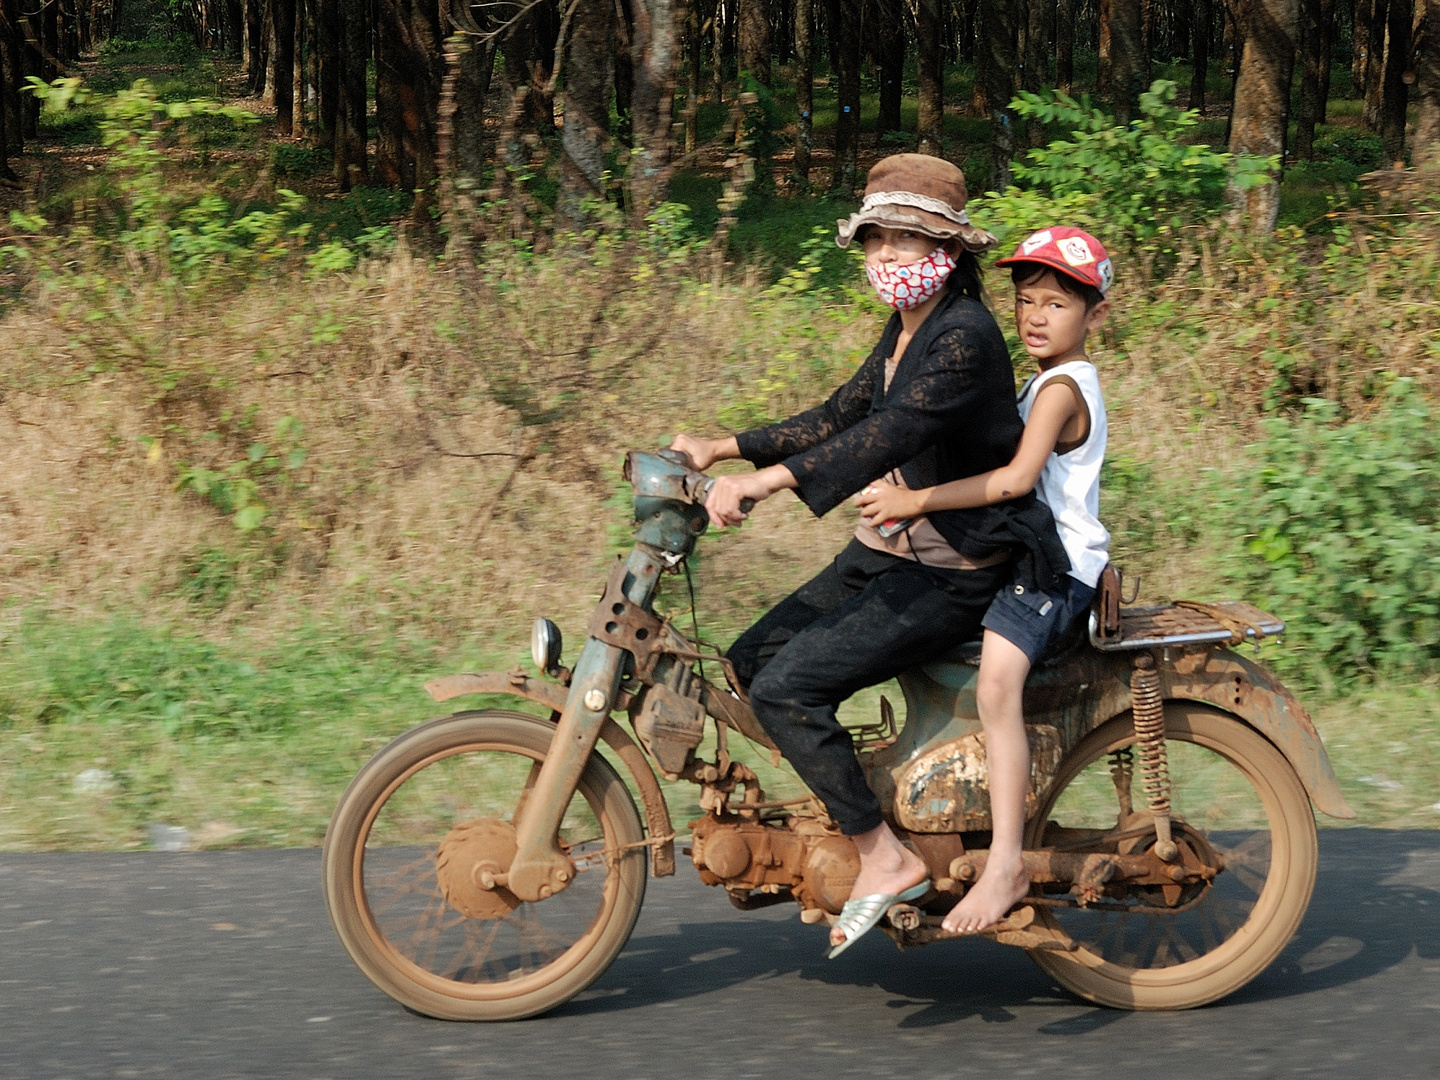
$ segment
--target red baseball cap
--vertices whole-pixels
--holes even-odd
[[[1012,256],[997,261],[996,266],[1005,266],[1025,262],[1039,263],[1097,289],[1102,296],[1107,293],[1113,279],[1113,267],[1106,249],[1095,237],[1078,228],[1057,226],[1035,232],[1022,242]]]

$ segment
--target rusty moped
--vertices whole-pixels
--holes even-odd
[[[346,950],[376,986],[423,1015],[460,1020],[514,1020],[553,1009],[591,985],[624,948],[642,906],[647,877],[674,874],[676,833],[657,775],[698,785],[700,813],[685,849],[702,878],[743,910],[794,901],[805,923],[834,922],[852,886],[859,857],[814,796],[768,799],[755,773],[729,751],[737,735],[774,751],[728,667],[652,608],[662,575],[678,571],[709,523],[703,504],[710,480],[677,451],[628,454],[625,475],[634,488],[637,543],[611,572],[573,669],[562,665],[560,631],[547,619],[537,619],[531,647],[540,678],[522,671],[440,677],[426,688],[439,701],[472,694],[512,696],[529,709],[463,711],[422,724],[394,739],[361,769],[336,806],[322,859],[328,912]],[[1314,807],[1333,817],[1352,818],[1313,723],[1294,696],[1262,665],[1234,650],[1284,630],[1282,622],[1244,602],[1123,607],[1110,587],[1101,589],[1085,639],[1032,671],[1024,697],[1032,764],[1024,858],[1032,893],[985,937],[1026,951],[1056,982],[1088,1001],[1123,1009],[1182,1009],[1209,1003],[1247,984],[1272,962],[1296,931],[1309,903],[1318,864]],[[990,828],[984,739],[975,704],[978,642],[899,676],[906,714],[900,724],[883,698],[878,722],[851,730],[867,776],[895,832],[931,867],[932,893],[890,909],[882,928],[903,948],[946,939],[941,918],[983,871]],[[703,677],[705,660],[727,673],[728,688]],[[614,718],[628,713],[633,739]]]

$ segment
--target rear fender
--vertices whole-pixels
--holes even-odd
[[[1220,649],[1182,654],[1172,662],[1158,665],[1163,697],[1208,703],[1242,718],[1269,739],[1280,750],[1295,769],[1316,808],[1331,817],[1351,820],[1357,815],[1344,799],[1321,739],[1308,713],[1270,671],[1229,650]]]
[[[629,735],[612,720],[607,720],[599,735],[629,770],[642,799],[649,836],[653,839],[670,838],[654,845],[651,863],[653,877],[669,876],[675,874],[674,831],[667,805],[652,768],[639,747]],[[438,702],[468,694],[491,694],[521,697],[548,708],[557,714],[564,709],[568,693],[565,687],[515,673],[452,674],[424,684],[426,691]]]

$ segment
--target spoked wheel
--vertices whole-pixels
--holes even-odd
[[[601,975],[626,944],[643,902],[647,861],[642,847],[624,847],[643,840],[641,820],[624,782],[601,756],[593,755],[562,820],[559,839],[579,871],[566,889],[538,903],[525,903],[486,877],[505,870],[516,850],[513,820],[537,777],[555,729],[553,725],[519,713],[492,710],[461,713],[422,725],[394,740],[361,769],[341,799],[328,830],[323,857],[326,899],[332,921],[348,953],[374,983],[401,1003],[432,1017],[459,1020],[508,1020],[539,1014],[570,999]]]
[[[1085,907],[1037,907],[1037,920],[1078,947],[1072,952],[1031,952],[1034,961],[1065,988],[1088,1000],[1112,1007],[1147,1010],[1191,1008],[1216,1000],[1248,983],[1271,963],[1294,935],[1308,906],[1317,869],[1318,845],[1310,801],[1292,766],[1269,741],[1233,716],[1189,702],[1166,702],[1164,718],[1176,840],[1223,870],[1211,882],[1185,886],[1134,888]],[[1126,748],[1135,745],[1133,721],[1128,712],[1092,732],[1071,754],[1028,827],[1027,848],[1060,840],[1063,830],[1115,829],[1132,783],[1134,810],[1144,810],[1138,759],[1128,779]],[[1144,850],[1154,839],[1129,841]]]

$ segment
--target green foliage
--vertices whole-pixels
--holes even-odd
[[[259,441],[251,444],[242,460],[217,468],[181,463],[175,487],[176,491],[189,491],[206,500],[231,519],[236,529],[243,534],[254,532],[272,511],[267,499],[301,485],[296,474],[305,464],[307,453],[299,441],[302,430],[299,420],[286,416],[277,423],[275,447]]]
[[[249,657],[180,631],[143,627],[128,619],[58,625],[51,618],[32,614],[6,635],[4,668],[19,690],[7,723],[55,725],[97,723],[105,727],[154,726],[168,735],[240,737],[274,734],[293,729],[296,719],[352,710],[355,695],[384,696],[409,665],[424,671],[430,650],[415,651],[393,642],[384,657],[367,656],[367,643],[354,637],[341,641],[301,633],[272,653]]]
[[[1172,251],[1178,230],[1205,217],[1222,203],[1227,185],[1234,183],[1242,190],[1267,180],[1279,166],[1276,159],[1224,153],[1206,145],[1186,141],[1200,121],[1198,112],[1174,107],[1176,84],[1158,79],[1139,100],[1140,117],[1123,126],[1088,102],[1052,90],[1038,94],[1022,92],[1011,106],[1022,118],[1068,129],[1070,137],[1030,151],[1013,169],[1021,187],[1055,201],[1054,210],[1069,215],[1038,220],[1033,228],[1087,213],[1100,223],[1107,243],[1132,246],[1142,250]],[[992,195],[985,202],[1004,218],[1014,219],[1018,214],[996,204],[1003,198],[1024,199],[1024,195],[1008,192],[1003,197]]]
[[[182,571],[181,592],[187,599],[204,609],[217,610],[224,608],[239,584],[239,569],[238,560],[228,552],[214,548],[208,548],[196,553],[185,561]]]
[[[1405,380],[1397,380],[1380,409],[1367,418],[1338,426],[1335,404],[1314,398],[1301,421],[1268,420],[1252,488],[1228,508],[1244,532],[1246,559],[1240,575],[1252,594],[1289,622],[1290,662],[1320,685],[1344,685],[1376,673],[1426,671],[1440,660],[1440,413]]]
[[[176,157],[214,144],[223,132],[253,125],[259,118],[245,110],[206,99],[164,102],[149,81],[141,79],[113,96],[96,96],[76,78],[57,79],[52,85],[30,76],[28,91],[43,101],[48,115],[64,115],[76,108],[99,111],[97,126],[102,144],[112,152],[105,167],[115,197],[102,203],[111,212],[95,225],[72,229],[67,240],[85,244],[104,259],[136,261],[157,275],[190,284],[251,277],[304,250],[314,224],[303,217],[308,201],[285,187],[276,190],[277,206],[237,207],[211,184],[176,183]],[[355,246],[336,236],[307,262],[313,272],[349,269],[364,248],[384,250],[391,240],[389,225],[370,224]],[[78,269],[61,240],[52,237],[46,262],[59,273],[74,274]],[[12,217],[12,225],[40,234],[50,224],[40,217]],[[0,254],[22,258],[31,253],[12,245]],[[97,286],[104,288],[103,274],[97,278]]]

